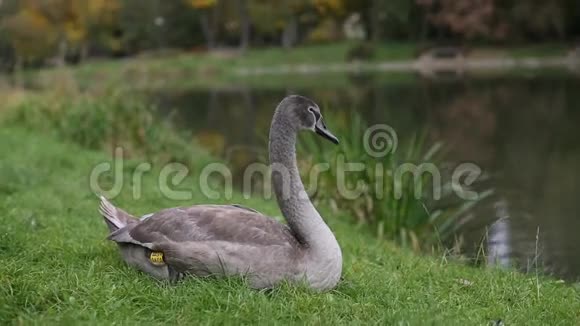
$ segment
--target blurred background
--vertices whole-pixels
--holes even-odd
[[[580,203],[576,196],[580,187],[580,29],[580,2],[576,0],[464,0],[276,0],[0,0],[0,123],[21,126],[35,133],[50,134],[90,149],[111,152],[121,144],[132,157],[164,162],[178,161],[195,166],[197,158],[183,148],[198,146],[208,155],[227,162],[234,170],[234,182],[239,184],[244,168],[252,162],[265,162],[267,134],[274,106],[288,93],[308,95],[320,104],[330,127],[344,142],[338,150],[301,137],[300,158],[305,171],[318,162],[333,161],[340,152],[351,161],[362,161],[374,166],[376,159],[366,156],[361,144],[364,128],[381,122],[395,128],[400,141],[398,152],[382,159],[391,168],[405,162],[436,162],[444,174],[460,163],[473,162],[485,172],[474,186],[482,195],[479,200],[467,202],[453,197],[447,187],[442,200],[412,197],[417,180],[405,179],[404,199],[377,198],[371,189],[357,200],[344,200],[334,193],[333,170],[319,181],[321,191],[311,194],[320,205],[326,205],[372,233],[419,251],[443,250],[451,256],[479,265],[515,266],[524,271],[538,270],[574,281],[580,277]],[[370,185],[380,177],[392,185],[392,175],[378,176],[366,171],[349,176],[350,182]],[[433,181],[427,176],[419,180],[427,190]]]

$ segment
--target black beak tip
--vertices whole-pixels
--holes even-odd
[[[315,130],[317,134],[328,140],[337,145],[340,143],[338,138],[328,131],[329,130],[317,128]]]

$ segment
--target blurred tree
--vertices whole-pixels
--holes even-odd
[[[99,31],[103,28],[115,25],[120,7],[118,0],[94,0],[86,1],[64,0],[21,0],[17,12],[6,19],[3,25],[7,31],[9,38],[17,56],[24,61],[29,61],[42,58],[57,53],[57,63],[64,64],[67,55],[73,52],[84,53],[91,34]]]
[[[570,0],[343,0],[183,0],[177,1],[153,0],[0,0],[0,56],[9,57],[11,51],[22,61],[33,61],[56,55],[59,63],[76,55],[82,58],[90,51],[105,53],[126,51],[132,53],[150,49],[177,48],[193,48],[205,43],[208,48],[239,45],[242,50],[253,44],[278,44],[284,47],[290,47],[305,40],[312,42],[324,42],[342,39],[346,19],[356,20],[362,35],[376,41],[395,39],[407,40],[442,39],[493,41],[511,40],[533,41],[570,40],[580,35],[580,0]]]
[[[248,0],[237,0],[238,13],[240,24],[240,48],[245,51],[249,46],[251,35],[250,36],[251,30],[251,22],[248,7]]]
[[[303,15],[308,12],[309,0],[281,0],[276,2],[265,0],[249,0],[248,7],[252,24],[257,33],[266,39],[278,40],[285,49],[294,46],[298,41],[300,37],[300,23],[308,18]]]
[[[282,44],[285,48],[293,45],[295,40],[296,16],[295,18],[294,6],[297,1],[291,0],[283,0],[275,2],[267,0],[249,0],[248,7],[249,14],[254,28],[258,34],[265,38],[276,39],[281,35]]]
[[[345,0],[312,0],[311,3],[319,15],[320,19],[316,27],[311,32],[308,38],[309,41],[318,43],[323,42],[334,41],[340,38],[342,30],[341,25],[342,21],[346,16],[348,12],[346,6]]]
[[[158,11],[160,3],[156,0],[151,1],[133,0],[124,0],[120,21],[123,38],[128,53],[134,53],[145,50],[156,48],[159,46],[158,39],[160,35],[159,26],[154,23],[157,17],[162,17]]]
[[[184,0],[192,7],[200,12],[200,21],[203,32],[206,40],[207,46],[210,50],[211,49],[215,48],[217,42],[216,38],[218,26],[219,13],[217,4],[217,0]]]
[[[120,28],[120,21],[123,4],[121,0],[90,0],[86,2],[87,7],[86,11],[88,16],[88,30],[89,38],[84,40],[81,54],[81,58],[87,57],[89,49],[89,44],[102,45],[107,49],[115,53],[122,51],[122,44]]]
[[[431,23],[440,28],[446,29],[451,33],[467,39],[484,38],[501,39],[506,37],[508,29],[506,22],[497,19],[496,8],[494,0],[466,0],[462,1],[446,0],[417,0],[418,4],[426,8],[429,13],[427,17]]]
[[[347,5],[345,0],[312,0],[314,7],[323,15],[329,15],[341,17],[347,15]]]
[[[48,18],[34,7],[23,6],[17,13],[10,16],[4,20],[2,26],[6,31],[11,44],[15,52],[16,61],[20,63],[33,61],[47,56],[51,54],[58,39],[58,31]]]
[[[565,36],[566,26],[565,6],[562,1],[550,1],[522,0],[514,3],[510,13],[512,25],[512,30],[516,36],[520,37],[525,36],[544,39],[551,37],[563,38]]]
[[[416,39],[423,27],[421,21],[423,17],[417,15],[417,6],[414,0],[372,0],[367,7],[369,12],[368,16],[370,21],[369,27],[371,39],[375,41],[383,40],[385,37],[390,38],[397,38]]]
[[[5,70],[9,70],[13,67],[15,59],[13,47],[12,46],[7,32],[4,26],[5,19],[10,16],[14,14],[18,8],[18,0],[2,0],[0,3],[0,71]]]
[[[508,40],[553,40],[554,37],[562,39],[567,37],[573,29],[574,24],[580,19],[580,5],[578,1],[572,0],[554,0],[550,1],[536,0],[466,0],[462,1],[446,0],[416,0],[417,4],[428,12],[427,16],[430,23],[438,29],[440,33],[458,37],[469,40],[477,39],[497,41]]]
[[[189,1],[141,0],[122,0],[122,7],[119,20],[119,24],[125,51],[130,54],[153,49],[168,48],[189,48],[203,44],[205,40],[200,25],[200,11],[192,8]]]

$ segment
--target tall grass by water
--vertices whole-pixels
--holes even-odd
[[[379,158],[371,155],[365,147],[365,133],[371,126],[356,113],[345,121],[332,121],[333,117],[329,115],[331,125],[341,141],[335,149],[325,150],[317,139],[308,136],[300,139],[299,148],[304,159],[301,161],[303,177],[309,185],[312,181],[317,184],[315,192],[311,194],[317,202],[325,204],[337,211],[347,211],[358,223],[369,225],[378,237],[393,240],[400,245],[416,249],[431,250],[450,244],[462,224],[462,220],[479,201],[492,193],[488,190],[480,193],[477,199],[464,200],[455,196],[451,180],[443,152],[444,144],[438,143],[429,144],[425,133],[417,133],[408,140],[401,140],[397,149],[389,151]],[[414,175],[412,171],[401,173],[405,165],[419,168],[427,164],[441,174],[441,179],[424,171]],[[317,180],[308,180],[314,174],[310,172],[322,163],[329,163],[329,171],[317,174]],[[344,173],[344,163],[362,164],[364,168],[360,171]],[[360,195],[353,198],[346,198],[340,188],[359,189]],[[345,176],[342,184],[340,175]]]

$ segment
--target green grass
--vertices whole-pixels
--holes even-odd
[[[547,43],[543,44],[531,44],[523,46],[508,48],[508,52],[512,58],[527,58],[531,57],[540,58],[546,58],[553,57],[566,56],[568,52],[573,47],[569,45],[562,43]]]
[[[13,127],[3,127],[0,132],[0,201],[0,324],[76,324],[80,323],[161,324],[286,324],[290,323],[343,324],[449,324],[485,324],[501,318],[508,325],[580,324],[580,288],[550,279],[522,275],[516,272],[473,268],[447,261],[444,257],[436,258],[423,257],[394,247],[391,243],[376,240],[364,229],[353,228],[348,217],[322,210],[343,248],[344,260],[344,278],[336,290],[321,295],[287,285],[269,292],[260,292],[249,289],[239,280],[190,279],[176,285],[160,283],[124,265],[114,245],[106,240],[107,230],[97,211],[98,201],[88,187],[88,177],[91,166],[109,159],[106,155]],[[130,198],[131,190],[128,186],[114,202],[134,214],[144,214],[164,207],[209,202],[194,190],[194,198],[186,203],[164,199],[156,188],[155,168],[152,172],[145,174],[143,198],[136,200]],[[274,202],[257,199],[246,201],[236,194],[232,201],[242,203],[272,215],[280,215]],[[191,178],[192,190],[197,188],[196,178]],[[130,181],[128,167],[125,180]]]
[[[27,72],[25,78],[32,84],[42,84],[43,80],[51,83],[56,78],[74,79],[82,89],[99,87],[101,85],[126,85],[129,79],[132,86],[139,88],[158,88],[162,87],[181,88],[202,87],[206,88],[225,87],[243,82],[246,87],[261,86],[271,87],[270,82],[274,81],[277,88],[286,87],[290,84],[303,86],[311,82],[312,77],[299,74],[290,74],[290,81],[286,78],[268,78],[269,83],[264,83],[264,76],[241,76],[236,72],[241,68],[247,69],[307,64],[336,64],[345,63],[348,51],[356,43],[343,42],[332,44],[303,46],[292,49],[272,48],[252,49],[243,54],[187,53],[158,57],[152,56],[131,58],[124,60],[112,60],[87,62],[71,70],[51,69]],[[375,61],[408,60],[414,57],[415,45],[407,43],[380,44],[376,48]],[[343,76],[333,83],[347,84],[347,76]]]
[[[217,69],[228,69],[245,67],[249,68],[279,65],[340,63],[345,62],[350,49],[356,46],[357,42],[339,42],[330,44],[306,45],[288,49],[277,47],[254,48],[240,54],[235,53],[235,49],[229,54],[224,51],[222,55],[214,53],[205,53],[178,55],[170,55],[166,57],[146,57],[142,59],[160,64],[166,63],[169,58],[176,67],[187,69],[196,69],[205,66],[213,66]],[[416,46],[412,43],[380,43],[375,46],[375,55],[373,61],[410,60],[416,56]],[[108,62],[102,62],[101,65],[90,69],[108,68]]]
[[[299,46],[291,49],[284,49],[277,47],[251,49],[244,53],[227,52],[215,53],[185,53],[173,52],[167,55],[150,55],[118,60],[93,60],[71,68],[59,68],[27,71],[23,73],[22,79],[33,88],[52,89],[66,85],[83,90],[88,89],[98,92],[104,87],[131,87],[139,89],[155,89],[170,88],[175,89],[231,87],[235,86],[269,88],[306,87],[318,86],[322,83],[327,87],[345,87],[349,85],[349,74],[325,71],[315,75],[290,72],[277,75],[239,75],[240,69],[273,68],[302,65],[316,65],[345,64],[349,51],[358,44],[354,42],[339,42],[337,43]],[[481,50],[491,56],[497,55],[501,58],[508,56],[514,58],[534,57],[543,58],[565,55],[569,45],[561,43],[526,45],[496,48],[486,45],[470,47],[475,52]],[[425,45],[410,43],[382,42],[374,46],[374,55],[364,67],[368,73],[373,71],[373,63],[414,60]],[[388,80],[399,79],[410,79],[413,73],[390,72],[382,74],[388,76]]]

